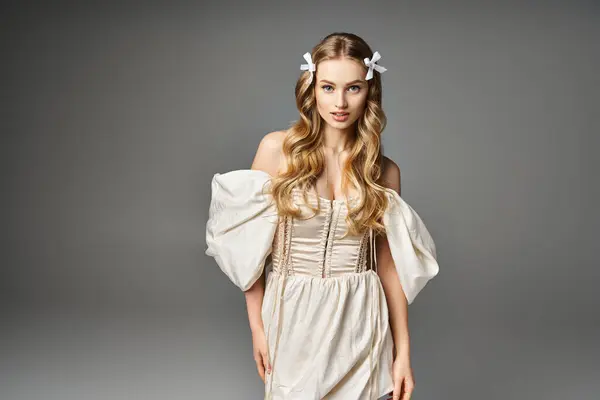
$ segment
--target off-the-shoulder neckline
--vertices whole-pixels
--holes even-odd
[[[329,203],[340,203],[345,202],[345,199],[329,199],[319,195],[320,194],[311,191],[307,191],[308,194],[320,199],[322,201]],[[350,196],[347,198],[348,202],[352,202],[357,199],[357,196]],[[301,190],[297,188],[293,188],[299,193],[301,193]]]
[[[269,179],[273,179],[274,177],[266,171],[257,169],[240,169],[236,170],[232,170],[228,172],[242,171],[259,174]],[[317,194],[312,192],[308,192],[326,202],[332,202],[337,203],[346,201],[343,199],[328,199]],[[402,198],[396,191],[390,188],[385,188],[388,193],[396,196]],[[347,201],[354,201],[358,196],[350,196]]]

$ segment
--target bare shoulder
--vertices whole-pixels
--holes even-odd
[[[259,144],[252,164],[251,169],[261,170],[273,176],[277,176],[282,156],[282,149],[283,141],[287,131],[274,131],[264,135]]]
[[[382,181],[382,185],[386,187],[395,190],[400,196],[401,192],[401,174],[399,166],[395,162],[389,158],[383,155],[383,164]]]

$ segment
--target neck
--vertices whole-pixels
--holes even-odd
[[[325,150],[330,151],[335,154],[339,153],[347,149],[347,148],[353,139],[354,133],[356,129],[354,125],[344,129],[338,129],[333,127],[329,125],[326,125],[323,130],[323,146]]]

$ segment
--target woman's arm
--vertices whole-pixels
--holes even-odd
[[[251,288],[244,292],[245,296],[248,314],[249,324],[252,332],[259,332],[264,330],[261,312],[265,288],[265,273],[263,270],[261,277],[253,284]]]
[[[385,235],[381,236],[378,235],[376,239],[377,265],[377,271],[384,290],[389,312],[389,318],[394,344],[394,358],[402,358],[408,362],[410,359],[410,347],[408,321],[408,304],[390,251],[389,244]],[[383,185],[394,190],[401,195],[401,180],[400,169],[393,161],[384,156]]]
[[[264,171],[273,176],[277,176],[281,151],[281,147],[283,138],[283,132],[278,131],[266,134],[259,144],[251,169]],[[251,288],[244,292],[246,300],[249,321],[250,327],[253,332],[261,332],[264,330],[261,312],[265,288],[265,270],[261,276]]]
[[[388,305],[390,326],[394,343],[394,359],[392,369],[392,375],[395,388],[391,394],[395,399],[409,400],[415,387],[415,381],[410,360],[410,344],[408,322],[408,302],[405,292],[402,287],[399,274],[392,256],[388,238],[384,235],[376,238],[377,271],[385,293],[386,301]],[[401,194],[401,183],[400,170],[396,164],[388,158],[384,158],[383,185]],[[397,266],[401,268],[406,266]]]

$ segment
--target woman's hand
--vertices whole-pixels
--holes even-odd
[[[391,400],[409,400],[414,389],[415,385],[412,369],[408,358],[399,356],[394,360],[392,370],[393,375],[394,389],[391,394]]]
[[[268,357],[268,349],[267,345],[266,336],[263,329],[252,330],[253,351],[253,355],[257,366],[258,373],[265,384],[265,371],[270,374],[271,370],[271,366]]]

